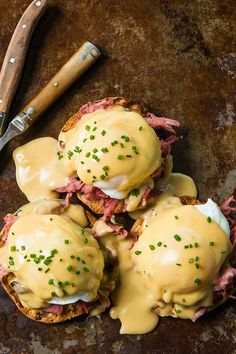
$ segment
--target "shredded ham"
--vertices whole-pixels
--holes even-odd
[[[231,242],[235,247],[236,245],[236,188],[233,195],[225,200],[220,207],[221,210],[227,219],[230,225],[231,231],[230,238]]]
[[[2,240],[5,241],[7,240],[8,234],[11,227],[15,222],[18,218],[18,216],[13,214],[7,214],[4,219],[5,225],[3,231]]]
[[[208,311],[208,308],[201,308],[197,310],[193,318],[192,319],[193,322],[195,322]]]
[[[106,222],[111,218],[114,213],[114,211],[116,208],[119,202],[119,200],[117,199],[109,198],[106,202],[105,208],[104,210],[104,214],[101,219]]]
[[[85,114],[92,113],[100,109],[104,109],[104,110],[113,108],[115,105],[112,100],[113,99],[107,98],[104,99],[98,102],[89,102],[82,106],[80,110],[80,116],[84,115]]]
[[[151,175],[151,177],[156,178],[160,177],[164,169],[164,166],[162,165],[156,169]]]
[[[160,139],[161,148],[162,152],[162,156],[165,157],[169,154],[170,154],[172,145],[173,143],[179,140],[179,136],[178,138],[177,136],[173,134],[174,135],[170,135],[168,138],[164,139]]]
[[[124,228],[122,225],[118,224],[109,223],[107,222],[106,224],[111,227],[113,231],[119,235],[120,239],[123,239],[127,237],[128,233]]]
[[[152,113],[148,113],[145,118],[145,119],[150,126],[155,130],[156,129],[162,129],[170,133],[171,133],[175,134],[176,132],[173,127],[178,127],[180,126],[180,122],[174,119],[171,119],[163,117],[158,117]]]
[[[98,298],[100,302],[103,309],[104,310],[110,307],[110,301],[108,297],[103,291],[99,290],[98,291]]]
[[[76,304],[76,305],[80,311],[81,314],[88,314],[89,312],[88,304],[81,300],[79,300]]]
[[[63,306],[61,305],[53,304],[45,308],[42,308],[43,311],[51,313],[58,315],[62,315],[61,314],[63,311]]]
[[[147,186],[145,191],[142,197],[141,202],[140,201],[141,206],[145,206],[147,202],[148,197],[150,193],[152,190],[149,186]]]
[[[79,191],[84,185],[84,183],[77,179],[73,177],[72,177],[67,185],[63,187],[59,188],[56,189],[57,192],[62,193],[73,193]]]

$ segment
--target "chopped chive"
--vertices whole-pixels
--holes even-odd
[[[36,254],[30,254],[30,258],[35,258],[36,256]]]
[[[53,261],[49,258],[48,258],[46,259],[45,259],[43,263],[46,265],[48,265]]]
[[[97,127],[94,127],[92,130],[92,131],[96,131],[97,129]]]
[[[198,261],[199,259],[199,257],[197,255],[195,258],[195,261]]]
[[[164,244],[164,247],[167,248],[167,246],[168,245]]]
[[[94,140],[95,138],[95,136],[94,135],[90,135],[90,140]]]
[[[86,267],[84,267],[83,270],[85,272],[89,272],[89,269]]]
[[[68,265],[66,269],[69,273],[73,268],[72,265]]]
[[[83,242],[85,243],[83,244],[87,244],[88,242],[88,238],[85,238]]]
[[[53,249],[52,251],[51,249],[51,255],[53,256],[57,253],[58,253],[57,249]]]
[[[78,146],[77,146],[74,148],[74,152],[77,153],[81,153],[82,149]]]
[[[65,244],[69,244],[69,240],[66,239],[64,242]]]
[[[111,146],[114,146],[118,144],[118,141],[116,140],[112,142],[111,141]]]
[[[143,251],[140,251],[136,250],[135,253],[136,255],[140,255],[142,252]]]
[[[42,268],[40,267],[39,266],[38,271],[42,271]]]
[[[137,150],[133,151],[136,152],[134,153],[138,155],[139,153]]]
[[[186,302],[185,298],[182,298],[182,302],[185,303]]]
[[[143,128],[141,125],[139,128],[139,130],[140,132]]]
[[[181,239],[181,237],[177,234],[176,234],[172,237],[174,237],[176,241],[180,241]]]
[[[59,152],[57,152],[58,160],[61,160],[64,156]]]
[[[125,140],[127,142],[129,142],[129,137],[127,136],[123,136],[125,135],[121,136],[121,138]]]
[[[177,266],[181,266],[181,264],[180,263],[176,263]]]
[[[134,188],[136,189],[131,190],[129,194],[132,196],[136,196],[137,197],[140,193],[139,189],[138,188]]]
[[[10,233],[14,236],[16,234],[13,232]]]
[[[94,153],[97,153],[98,151],[97,147],[96,149],[95,147],[93,150]]]
[[[85,232],[85,231],[82,227],[81,229],[81,234],[84,234]]]
[[[200,264],[196,263],[195,264],[196,269],[199,269],[199,265]]]
[[[75,285],[73,282],[71,285],[74,289]]]
[[[189,244],[189,248],[193,248],[193,245],[191,244]]]
[[[51,292],[51,296],[54,297],[58,296],[57,295],[56,292]]]
[[[85,128],[87,131],[90,131],[90,126],[88,125],[86,125]]]
[[[109,166],[106,165],[102,167],[103,171],[108,171],[109,170]]]
[[[80,270],[77,270],[76,273],[76,275],[80,275]]]
[[[225,254],[225,250],[221,250],[221,254]]]
[[[159,241],[157,244],[158,247],[161,247],[162,243],[162,242]]]
[[[191,263],[195,262],[194,261],[194,258],[190,258],[188,262]]]
[[[175,219],[178,220],[180,218],[176,215],[175,214]]]
[[[98,162],[101,160],[94,154],[93,153],[92,158]]]
[[[11,246],[11,252],[17,251],[16,250],[16,246]]]
[[[87,169],[87,173],[91,173],[91,169]]]
[[[49,279],[48,284],[51,285],[53,284],[53,279]]]
[[[199,245],[196,241],[194,244],[195,248],[198,248],[199,246]]]
[[[129,155],[126,155],[127,158],[131,158],[133,156]]]
[[[79,262],[81,260],[80,257],[76,257]]]
[[[82,262],[83,264],[87,264],[86,263],[83,259]]]
[[[209,244],[209,246],[214,246],[216,244],[212,241],[210,241]]]
[[[65,286],[69,284],[69,282],[68,281],[64,281],[62,282],[63,286]]]
[[[155,246],[151,244],[149,244],[150,251],[151,250],[155,250]]]
[[[124,144],[122,143],[120,143],[120,147],[123,148],[124,148]]]
[[[103,153],[107,153],[109,150],[105,147],[106,148],[102,148],[101,150]]]
[[[122,155],[118,155],[117,158],[119,160],[121,160],[125,157]]]
[[[187,249],[190,247],[187,245],[185,245],[184,248]]]
[[[73,152],[70,150],[67,152],[68,158],[68,159],[72,160],[71,159],[73,155]]]
[[[201,284],[201,280],[198,278],[197,277],[194,281],[195,284],[200,285]]]
[[[107,177],[105,175],[101,175],[100,178],[102,180],[103,180]]]
[[[178,309],[174,311],[177,313],[175,314],[179,314],[183,311],[179,309]]]
[[[33,259],[36,264],[39,264],[40,263],[40,259],[36,257]]]
[[[101,133],[103,137],[104,135],[105,137],[106,132],[104,129]]]
[[[210,223],[211,223],[212,220],[210,216],[207,217],[207,222]]]
[[[14,261],[12,260],[10,260],[9,263],[10,266],[13,266],[14,265]]]
[[[71,255],[70,258],[73,259],[76,257],[73,255]]]
[[[50,269],[51,268],[47,268],[45,271],[46,274]]]
[[[62,262],[63,260],[64,259],[60,258],[59,262]]]
[[[85,156],[88,158],[91,154],[90,152],[87,152]]]
[[[134,144],[132,147],[133,152],[134,151],[138,149],[137,148]]]

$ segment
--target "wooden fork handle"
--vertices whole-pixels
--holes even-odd
[[[30,39],[34,29],[39,19],[43,13],[45,9],[47,4],[47,0],[33,0],[25,11],[18,23],[10,42],[6,54],[1,70],[0,77],[0,112],[7,114],[9,110],[11,102],[15,93],[20,78],[24,63]]]

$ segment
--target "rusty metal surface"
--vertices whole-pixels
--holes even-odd
[[[48,135],[56,136],[64,122],[85,102],[106,96],[121,95],[142,101],[155,113],[181,120],[184,139],[174,147],[175,170],[188,173],[197,181],[201,199],[211,195],[218,201],[222,201],[232,191],[236,178],[236,13],[235,0],[165,0],[161,1],[155,0],[51,0],[47,11],[33,36],[21,83],[12,107],[12,113],[17,112],[51,77],[70,56],[85,40],[89,40],[102,49],[104,56],[63,98],[52,107],[32,129],[11,143],[0,157],[0,217],[15,210],[27,201],[16,187],[13,162],[10,157],[15,147],[36,137]],[[111,320],[107,314],[102,315],[102,321],[95,319],[77,319],[67,323],[49,326],[32,322],[18,312],[1,288],[0,293],[0,353],[70,354],[77,353],[182,353],[236,353],[236,304],[231,301],[196,323],[177,319],[162,319],[157,329],[148,335],[134,336],[119,335],[119,322]],[[17,22],[30,0],[0,0],[0,62],[2,60],[14,28]]]

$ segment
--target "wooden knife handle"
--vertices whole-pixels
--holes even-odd
[[[45,9],[47,4],[47,0],[33,0],[25,11],[17,25],[7,50],[5,58],[2,67],[0,75],[0,112],[3,112],[7,114],[13,97],[15,93],[21,74],[24,64],[25,58],[27,51],[31,35],[39,19],[43,13]]]
[[[36,120],[41,113],[42,113],[64,93],[85,71],[98,59],[101,54],[98,48],[89,42],[85,42],[80,48],[66,63],[59,71],[49,82],[36,97],[31,100],[23,109],[19,116],[30,125]]]

